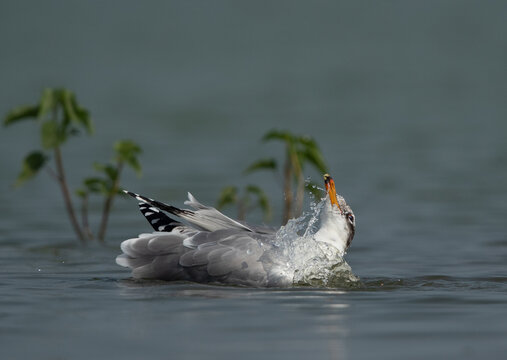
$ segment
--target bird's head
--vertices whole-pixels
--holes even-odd
[[[337,194],[333,178],[329,174],[325,174],[324,179],[326,190],[328,196],[323,213],[323,217],[320,232],[319,240],[324,241],[331,244],[339,249],[343,252],[350,246],[355,233],[355,217],[352,210],[343,197]]]

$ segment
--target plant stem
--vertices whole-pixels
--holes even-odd
[[[292,176],[291,153],[291,147],[288,143],[286,153],[286,159],[284,167],[284,207],[283,224],[286,224],[291,217],[292,204],[293,200],[293,196],[291,188]]]
[[[98,234],[98,239],[100,242],[104,242],[105,235],[107,227],[108,219],[110,211],[111,210],[114,198],[117,193],[119,184],[120,174],[122,170],[123,166],[123,162],[119,161],[117,167],[117,175],[114,181],[110,192],[106,198],[103,208],[102,217]]]
[[[54,180],[58,182],[59,180],[58,176],[54,170],[48,166],[46,166],[47,173],[48,173],[50,177]]]
[[[87,239],[88,240],[92,240],[93,238],[93,234],[90,228],[88,218],[88,196],[86,193],[82,200],[82,206],[81,210],[82,220],[82,226],[83,232]]]
[[[239,198],[238,201],[238,212],[237,216],[238,220],[244,221],[245,220],[246,212],[246,199],[244,198]]]
[[[304,197],[304,185],[303,172],[301,164],[298,157],[298,153],[293,153],[293,167],[296,174],[296,202],[294,211],[293,216],[297,217],[301,216],[303,207]]]
[[[67,212],[71,222],[73,228],[76,234],[80,241],[84,243],[86,240],[79,225],[76,218],[75,213],[67,183],[64,171],[62,158],[61,154],[60,147],[56,146],[54,152],[56,167],[57,180],[60,186],[64,200]]]

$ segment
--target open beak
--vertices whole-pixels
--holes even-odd
[[[325,174],[324,176],[324,180],[326,188],[326,190],[329,196],[332,205],[334,205],[342,212],[341,208],[338,202],[335,187],[334,181],[330,175],[329,174]]]

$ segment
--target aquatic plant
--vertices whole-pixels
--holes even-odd
[[[254,172],[263,170],[274,171],[281,180],[283,188],[283,224],[286,224],[289,219],[301,216],[303,206],[305,190],[313,194],[318,198],[320,192],[314,184],[305,180],[304,173],[304,169],[307,164],[317,169],[322,174],[327,172],[327,168],[319,147],[316,141],[311,137],[293,134],[289,131],[275,130],[271,130],[266,133],[261,140],[265,143],[271,141],[281,141],[284,145],[284,155],[283,170],[279,173],[279,163],[276,158],[265,158],[257,160],[245,169],[244,173],[249,174]],[[219,208],[223,207],[230,204],[237,204],[239,213],[244,216],[243,208],[248,210],[249,197],[237,197],[237,187],[228,186],[222,190],[217,206]],[[262,194],[270,210],[269,203],[263,191],[258,188],[257,193]],[[262,211],[266,214],[266,210],[261,206]],[[248,195],[248,186],[246,192]]]
[[[104,197],[104,201],[101,221],[97,237],[100,242],[104,241],[108,218],[113,202],[114,197],[119,193],[119,181],[124,165],[128,165],[140,175],[141,167],[137,157],[141,151],[140,147],[131,140],[124,140],[114,143],[114,149],[115,155],[113,164],[96,164],[94,169],[101,173],[102,177],[88,177],[83,182],[83,187],[75,193],[82,199],[82,212],[81,223],[78,221],[64,167],[62,155],[62,146],[71,138],[84,132],[88,135],[93,135],[93,125],[88,111],[79,104],[74,93],[64,88],[45,88],[37,104],[17,107],[8,112],[3,121],[4,126],[9,126],[21,121],[32,120],[36,122],[40,129],[41,149],[32,151],[24,158],[21,171],[16,179],[15,186],[19,186],[35,176],[44,168],[51,177],[59,185],[71,225],[77,237],[82,243],[94,238],[88,222],[88,196],[92,193],[101,193]],[[49,166],[52,157],[54,167]]]
[[[227,186],[222,189],[217,202],[217,208],[221,209],[228,205],[236,205],[237,209],[237,220],[245,220],[246,214],[259,206],[263,213],[265,222],[271,220],[271,206],[268,198],[264,191],[260,187],[253,185],[248,185],[241,191],[237,186]]]
[[[88,177],[83,180],[83,187],[76,190],[76,194],[81,198],[82,202],[81,213],[82,211],[82,223],[84,232],[88,239],[93,239],[93,234],[90,229],[88,219],[88,198],[90,194],[101,194],[104,198],[101,221],[97,234],[98,241],[104,241],[108,220],[115,196],[124,194],[120,187],[120,177],[125,165],[131,167],[140,177],[141,173],[141,166],[137,157],[142,151],[140,147],[134,142],[130,140],[122,140],[115,142],[113,147],[114,151],[113,164],[107,164],[95,163],[93,168],[103,176]]]

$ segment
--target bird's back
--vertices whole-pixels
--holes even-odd
[[[279,271],[278,264],[274,262],[271,255],[274,235],[261,234],[235,229],[211,231],[200,231],[185,229],[176,229],[171,232],[156,232],[148,234],[142,234],[138,237],[124,241],[120,246],[124,254],[117,257],[117,264],[132,268],[132,274],[134,278],[190,281],[204,283],[218,283],[261,287],[270,286],[288,286],[291,281],[290,277]]]

